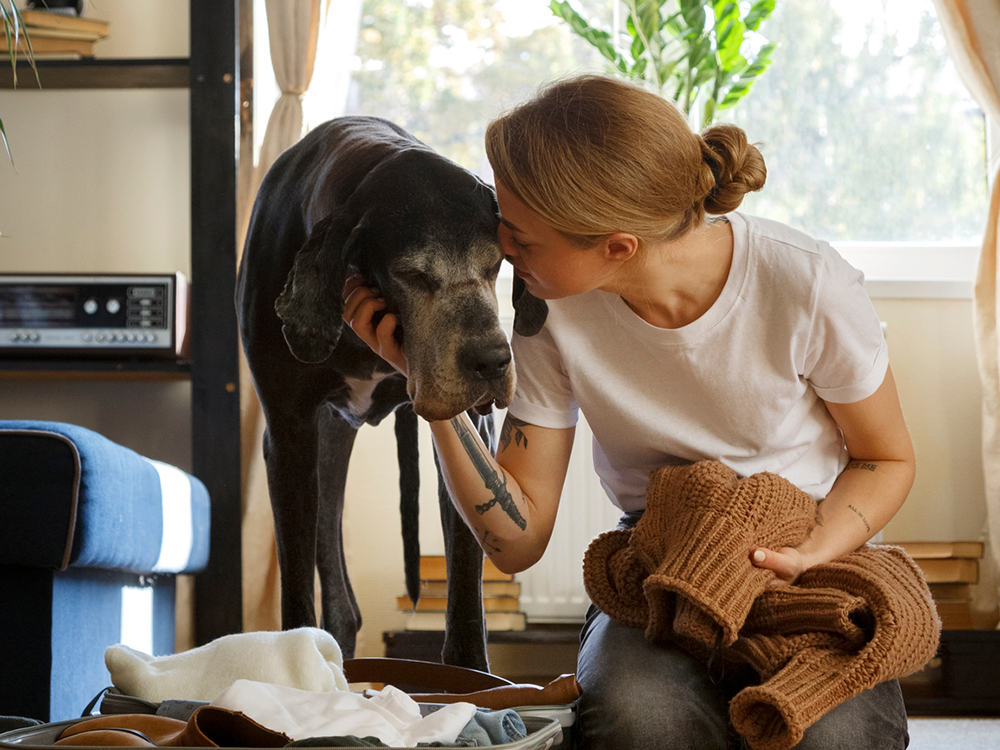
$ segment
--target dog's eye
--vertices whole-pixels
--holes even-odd
[[[503,263],[503,258],[501,258],[496,264],[491,267],[487,269],[484,276],[487,281],[495,281],[499,273],[501,267]]]
[[[439,289],[440,285],[439,281],[424,272],[414,269],[407,269],[396,272],[395,276],[404,284],[421,290],[428,293],[434,293]]]

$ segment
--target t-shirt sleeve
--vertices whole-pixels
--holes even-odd
[[[516,375],[516,388],[514,397],[508,408],[509,414],[530,424],[557,429],[573,427],[579,419],[579,408],[572,391],[570,380],[565,370],[558,347],[546,325],[539,333],[528,338],[514,333],[511,341]]]
[[[827,246],[824,272],[818,281],[803,374],[823,400],[835,403],[855,403],[873,394],[883,382],[888,368],[888,350],[879,319],[864,288],[864,274],[847,263],[835,250]]]

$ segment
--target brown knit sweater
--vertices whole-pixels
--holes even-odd
[[[882,681],[912,673],[922,667],[937,651],[940,625],[930,594],[917,565],[898,547],[866,545],[845,557],[807,570],[793,586],[770,587],[772,573],[754,566],[749,558],[754,548],[792,546],[802,541],[814,525],[816,501],[778,476],[764,473],[741,479],[721,463],[708,461],[681,467],[666,467],[652,473],[644,516],[633,530],[606,532],[592,542],[584,558],[584,581],[590,597],[602,611],[628,625],[643,628],[650,641],[674,640],[702,659],[719,643],[726,660],[749,664],[759,675],[762,683],[741,690],[730,703],[730,720],[755,750],[786,750],[798,743],[806,729],[835,706]]]

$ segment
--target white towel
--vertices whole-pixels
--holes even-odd
[[[453,743],[477,710],[472,703],[460,702],[446,705],[425,717],[421,716],[418,704],[409,696],[393,686],[387,686],[369,698],[350,692],[311,692],[246,680],[239,680],[212,702],[213,706],[241,712],[258,723],[274,731],[282,732],[294,740],[318,737],[337,737],[352,735],[359,737],[374,736],[391,747],[413,747],[420,743]]]
[[[328,632],[315,628],[300,628],[295,630],[253,632],[224,636],[202,646],[174,655],[154,657],[121,644],[109,647],[105,653],[105,662],[114,686],[124,694],[155,702],[166,700],[188,700],[211,701],[240,678],[312,691],[350,690],[343,672],[343,658],[339,645]]]

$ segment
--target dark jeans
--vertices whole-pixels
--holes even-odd
[[[575,750],[728,750],[741,747],[741,740],[728,720],[728,700],[747,683],[747,677],[730,670],[717,685],[710,678],[706,664],[673,647],[650,644],[640,629],[625,626],[591,606],[582,634],[576,675],[582,689],[575,728]],[[882,683],[835,707],[807,730],[797,746],[798,750],[898,750],[908,745],[907,718],[898,681]]]

